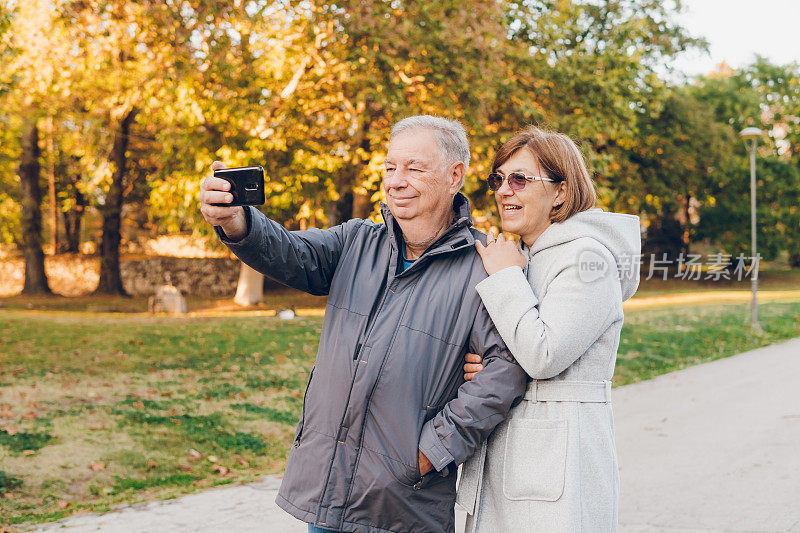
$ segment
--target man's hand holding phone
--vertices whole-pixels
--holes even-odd
[[[246,234],[247,228],[243,207],[239,206],[227,207],[212,204],[230,204],[233,200],[233,196],[230,191],[231,183],[224,179],[211,176],[203,179],[201,183],[199,197],[201,213],[207,222],[215,226],[220,226],[230,240],[239,240]],[[212,165],[212,171],[220,170],[226,168],[222,162],[216,160]]]

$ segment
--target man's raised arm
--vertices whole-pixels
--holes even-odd
[[[236,256],[253,269],[275,280],[302,291],[317,295],[326,295],[329,291],[331,282],[348,234],[364,221],[353,220],[326,230],[314,229],[299,231],[289,231],[253,207],[228,207],[211,205],[215,203],[227,203],[231,201],[228,181],[208,176],[201,184],[200,201],[202,215],[213,226],[218,237]],[[213,171],[225,166],[216,161],[212,166]]]

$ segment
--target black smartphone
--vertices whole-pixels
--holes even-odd
[[[212,205],[223,206],[261,205],[265,203],[264,180],[264,171],[262,166],[250,166],[248,167],[241,167],[221,169],[214,171],[214,176],[220,178],[224,179],[230,183],[231,187],[229,192],[233,195],[233,200],[229,203],[217,203]]]

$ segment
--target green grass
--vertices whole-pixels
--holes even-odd
[[[800,336],[800,302],[770,302],[759,305],[759,321],[764,330],[762,335],[754,333],[749,327],[749,304],[695,305],[688,307],[668,307],[630,311],[626,313],[626,320],[621,337],[614,380],[616,386],[651,378],[655,376],[694,365],[711,361],[791,338]]]
[[[34,451],[38,450],[45,446],[53,437],[47,433],[39,432],[10,432],[5,429],[0,429],[0,444],[13,453],[22,453],[27,450]]]
[[[747,293],[751,288],[751,279],[748,277],[742,280],[738,280],[734,277],[728,280],[701,279],[697,280],[676,278],[673,270],[665,280],[659,271],[655,271],[649,279],[645,279],[650,275],[649,258],[645,258],[642,267],[642,279],[634,299],[680,293],[725,291],[737,290]],[[800,289],[800,268],[786,269],[762,269],[759,273],[758,286],[760,290],[768,291],[795,290]]]
[[[198,318],[7,310],[0,314],[0,525],[42,522],[57,519],[81,510],[103,511],[119,504],[175,496],[211,486],[255,479],[260,475],[282,471],[302,405],[303,389],[316,352],[322,319],[306,318],[291,322],[261,317]],[[626,384],[800,335],[800,301],[764,302],[759,309],[764,335],[753,335],[746,326],[747,304],[676,305],[627,311],[620,347],[614,384]]]
[[[0,471],[0,491],[6,492],[7,491],[11,491],[21,486],[23,481],[18,477],[1,470]]]
[[[281,472],[301,410],[303,389],[316,351],[322,320],[317,318],[283,322],[270,317],[212,318],[183,318],[53,312],[4,311],[0,315],[0,456],[3,472],[0,493],[0,525],[58,519],[81,509],[103,510],[122,503],[174,496],[213,485],[252,480],[263,474]]]

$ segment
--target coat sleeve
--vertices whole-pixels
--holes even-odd
[[[484,368],[469,381],[464,382],[458,390],[456,397],[446,404],[442,410],[424,425],[421,433],[419,448],[439,472],[451,462],[455,466],[464,462],[475,452],[496,426],[506,418],[514,402],[524,394],[528,380],[526,374],[507,349],[483,305],[480,304],[470,337],[469,351],[483,355]]]
[[[615,263],[610,253],[598,243],[596,257],[606,260],[605,276],[588,278],[580,272],[577,260],[569,260],[571,253],[564,254],[564,265],[553,265],[557,273],[542,292],[541,301],[537,298],[521,268],[514,266],[499,271],[479,283],[476,288],[504,341],[517,361],[533,379],[549,379],[561,373],[586,352],[609,326],[621,316],[621,290]]]
[[[348,235],[364,222],[358,218],[326,230],[314,229],[298,231],[289,231],[257,210],[248,206],[245,210],[247,229],[244,237],[236,241],[231,241],[219,226],[214,227],[217,236],[239,259],[255,270],[283,284],[314,295],[327,295],[330,289],[330,284]]]

